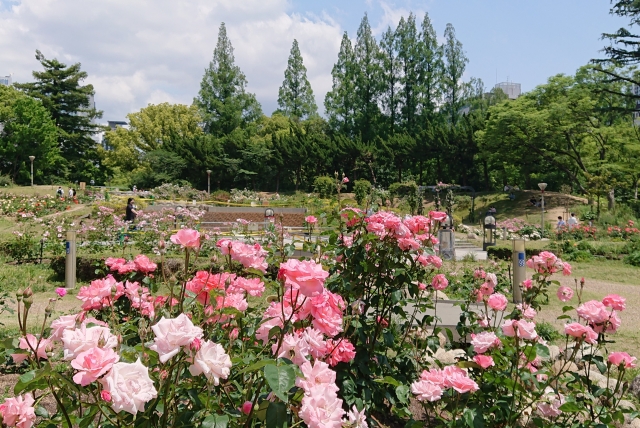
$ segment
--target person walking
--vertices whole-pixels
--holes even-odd
[[[558,216],[557,228],[558,230],[562,230],[566,226],[566,222],[563,220],[562,216]]]
[[[58,198],[62,199],[64,196],[64,192],[61,186],[60,185],[56,191],[56,194]]]
[[[133,198],[128,198],[127,203],[126,209],[125,220],[127,222],[134,222],[136,217],[138,213],[135,208],[135,206],[133,202]]]
[[[569,229],[573,229],[578,227],[579,223],[577,217],[576,219],[575,213],[571,213],[570,216],[570,217],[567,222]]]

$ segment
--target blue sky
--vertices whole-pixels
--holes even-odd
[[[220,22],[225,21],[235,51],[236,61],[247,76],[249,91],[254,92],[268,115],[277,108],[277,97],[293,38],[298,40],[312,86],[321,112],[325,94],[331,87],[331,69],[337,57],[342,33],[346,30],[353,40],[365,11],[377,35],[413,10],[419,22],[427,11],[440,38],[447,23],[452,23],[469,59],[465,78],[481,78],[487,87],[508,79],[522,84],[523,91],[530,90],[556,73],[573,73],[580,66],[597,57],[605,42],[600,40],[601,32],[612,31],[626,24],[625,20],[609,15],[610,3],[606,0],[536,0],[532,1],[478,0],[193,0],[178,2],[171,0],[136,1],[128,0],[0,0],[0,75],[13,74],[13,81],[27,81],[38,65],[33,55],[38,48],[47,57],[56,57],[66,63],[81,62],[95,88],[97,107],[105,111],[104,120],[120,120],[150,103],[173,102],[189,104],[198,91],[203,72],[211,59]]]

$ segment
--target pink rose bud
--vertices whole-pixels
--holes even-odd
[[[67,294],[67,290],[66,289],[62,287],[59,287],[55,289],[56,294],[60,297],[62,298],[63,297]]]
[[[111,395],[109,391],[103,390],[100,395],[101,395],[101,398],[105,401],[110,402],[112,398],[111,399]]]
[[[201,346],[201,341],[198,337],[194,338],[190,345],[190,349],[194,351],[196,351],[200,350]]]
[[[241,408],[242,413],[246,414],[247,415],[251,413],[252,407],[252,402],[250,401],[245,401],[242,406],[242,410]]]
[[[349,182],[349,181],[348,177],[343,177],[342,182],[343,183],[345,184]]]

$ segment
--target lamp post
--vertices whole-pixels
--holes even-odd
[[[541,197],[541,234],[543,238],[545,233],[544,216],[544,210],[545,206],[544,199],[544,192],[547,186],[547,183],[538,183],[538,185],[541,191],[542,196]]]
[[[34,176],[33,167],[33,163],[35,159],[35,156],[29,156],[29,157],[31,164],[31,187],[35,186],[34,185]]]
[[[206,169],[207,175],[207,182],[208,194],[210,194],[210,176],[212,171],[208,169],[207,171]]]
[[[447,214],[447,218],[441,223],[441,227],[438,232],[439,246],[439,254],[442,259],[447,260],[455,260],[455,236],[453,230],[453,220],[451,216]]]
[[[495,232],[496,226],[496,220],[494,216],[496,212],[494,208],[492,208],[487,211],[483,224],[483,251],[486,251],[489,246],[496,245],[496,236]]]

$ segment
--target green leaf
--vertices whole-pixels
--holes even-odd
[[[536,344],[535,346],[537,355],[544,359],[546,359],[550,358],[550,354],[549,349],[547,346],[540,344]]]
[[[206,417],[203,421],[201,425],[202,428],[225,428],[228,426],[229,418],[227,415],[219,415],[210,415]]]
[[[567,313],[566,312],[574,310],[574,307],[572,306],[564,306],[562,309],[563,313]]]
[[[574,402],[566,402],[560,406],[559,409],[560,410],[564,412],[568,412],[572,413],[581,411],[581,408]]]
[[[265,360],[260,360],[257,362],[245,368],[238,372],[240,374],[252,371],[258,370],[267,365],[275,365],[276,361],[272,359],[263,359]]]
[[[461,361],[456,364],[456,365],[461,368],[471,368],[482,369],[482,367],[478,364],[476,362],[470,361]]]
[[[267,408],[266,417],[266,428],[286,428],[288,425],[288,420],[287,409],[285,404],[281,402],[271,402]]]
[[[471,428],[480,428],[484,427],[484,421],[481,414],[478,414],[477,409],[466,408],[463,413],[463,418],[467,426]]]
[[[32,370],[20,376],[18,381],[14,388],[14,394],[18,395],[19,394],[24,391],[31,391],[37,389],[43,389],[47,386],[45,377],[51,374],[50,368],[48,366],[44,368],[37,370]]]
[[[408,399],[410,390],[408,386],[406,385],[399,385],[395,390],[396,395],[399,401],[404,404],[406,404],[410,401]]]
[[[49,412],[43,406],[39,406],[35,408],[35,414],[40,417],[45,418],[45,419],[50,417]]]
[[[380,379],[376,379],[375,382],[378,383],[389,384],[397,387],[401,385],[400,384],[397,380],[390,376],[385,376],[384,378]]]
[[[276,365],[267,365],[264,369],[264,376],[275,395],[283,401],[288,403],[288,391],[295,385],[295,373],[294,368],[290,365],[274,366]]]

